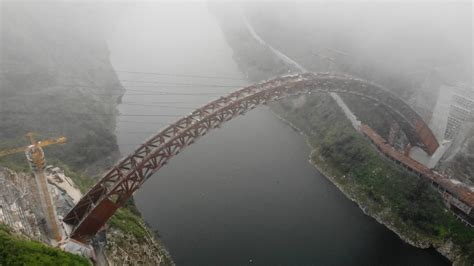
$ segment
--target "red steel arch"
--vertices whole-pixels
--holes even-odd
[[[429,128],[419,115],[406,103],[383,88],[375,84],[348,76],[333,75],[328,73],[315,74],[311,73],[306,73],[277,78],[243,88],[209,103],[165,128],[147,140],[130,155],[122,160],[105,174],[103,178],[87,192],[79,202],[70,211],[63,220],[73,227],[71,237],[80,241],[85,241],[97,233],[118,208],[122,206],[143,183],[163,166],[175,155],[212,129],[218,127],[225,122],[254,108],[261,104],[280,99],[288,96],[316,92],[327,92],[348,93],[371,99],[384,105],[396,119],[407,136],[411,144],[422,148],[431,155],[438,147],[438,142]]]

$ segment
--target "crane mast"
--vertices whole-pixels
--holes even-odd
[[[61,137],[54,139],[48,139],[41,141],[36,141],[34,138],[34,133],[29,133],[25,136],[30,140],[31,145],[23,147],[5,150],[0,150],[0,157],[21,152],[25,152],[27,160],[34,175],[40,201],[41,208],[46,224],[47,229],[49,236],[59,242],[62,238],[59,228],[58,220],[51,196],[49,191],[46,177],[44,172],[45,164],[45,159],[44,152],[42,148],[54,144],[62,144],[66,143],[66,137]]]

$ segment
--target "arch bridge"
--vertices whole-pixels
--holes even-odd
[[[163,167],[169,160],[210,130],[219,127],[225,122],[262,104],[289,96],[319,92],[331,92],[351,94],[370,99],[383,105],[391,113],[406,135],[411,145],[420,147],[430,155],[434,153],[439,146],[437,141],[430,129],[422,119],[408,104],[385,89],[375,84],[357,78],[326,73],[317,74],[311,73],[301,74],[279,77],[243,88],[211,102],[196,110],[163,129],[155,135],[148,139],[131,154],[120,161],[104,175],[102,179],[92,187],[70,211],[63,220],[72,227],[71,238],[84,242],[96,234],[119,207],[123,206],[136,190],[149,178]]]

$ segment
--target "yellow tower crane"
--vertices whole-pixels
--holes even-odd
[[[25,135],[31,143],[31,145],[22,147],[4,150],[0,150],[0,157],[18,153],[25,152],[27,159],[34,174],[40,200],[40,203],[50,236],[59,242],[62,238],[59,230],[58,221],[55,210],[53,206],[52,199],[48,189],[46,177],[44,173],[45,163],[44,153],[42,148],[54,144],[65,144],[67,140],[63,137],[53,138],[40,141],[36,141],[34,137],[35,133],[30,132]]]

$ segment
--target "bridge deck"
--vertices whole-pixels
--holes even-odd
[[[474,192],[464,185],[451,182],[449,178],[436,172],[398,151],[390,145],[379,135],[367,125],[361,125],[361,132],[369,138],[378,148],[382,153],[413,171],[424,177],[428,178],[451,194],[456,198],[471,207],[466,211],[471,212],[472,207],[474,209]]]

